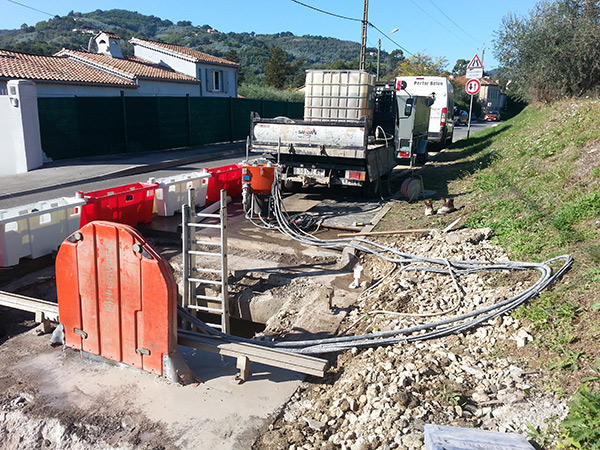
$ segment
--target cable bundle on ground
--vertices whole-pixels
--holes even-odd
[[[484,271],[533,270],[540,272],[540,277],[533,285],[515,296],[468,313],[433,322],[395,330],[352,336],[339,336],[330,338],[295,341],[267,341],[256,339],[247,339],[225,334],[213,329],[181,307],[179,309],[180,315],[207,334],[238,342],[244,342],[276,348],[302,354],[322,354],[342,351],[357,347],[373,347],[438,338],[467,330],[514,309],[536,296],[564,274],[574,260],[568,255],[562,255],[541,263],[504,261],[500,262],[470,261],[461,261],[421,257],[404,253],[397,250],[362,238],[320,239],[307,233],[295,226],[283,208],[283,204],[278,182],[274,182],[272,192],[274,214],[276,222],[274,227],[287,236],[306,245],[337,249],[350,247],[362,252],[370,253],[392,263],[400,265],[412,265],[405,270],[452,275],[461,275]],[[561,266],[555,273],[550,265],[562,260]]]

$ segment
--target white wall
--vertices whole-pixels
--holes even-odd
[[[134,45],[134,52],[135,56],[155,63],[161,63],[176,71],[196,78],[202,82],[202,96],[229,97],[237,97],[237,69],[231,67],[215,64],[209,64],[195,63],[167,54],[161,52],[157,50],[149,49],[140,45]],[[222,92],[213,92],[208,89],[209,84],[206,78],[206,69],[219,70],[223,72],[223,76],[226,78],[225,83],[227,90]]]
[[[124,88],[92,86],[87,86],[68,84],[58,84],[38,83],[38,97],[72,97],[76,96],[81,97],[113,97],[120,96],[122,91],[126,97],[133,96],[201,96],[201,89],[199,84],[177,83],[173,83],[157,81],[141,80],[137,88]]]
[[[0,154],[2,162],[0,166],[0,175],[12,175],[26,172],[42,166],[43,162],[37,103],[37,95],[35,83],[24,80],[12,80],[7,83],[8,95],[0,95],[0,138]]]
[[[136,44],[134,47],[134,53],[136,57],[157,63],[162,63],[173,70],[196,78],[196,63],[189,61],[155,50],[144,47]]]
[[[200,84],[177,83],[158,81],[144,80],[140,80],[138,89],[136,89],[133,93],[125,92],[125,96],[184,96],[189,95],[192,97],[196,97],[201,96],[201,88]]]

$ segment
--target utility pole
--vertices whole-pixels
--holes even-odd
[[[365,70],[367,36],[368,14],[368,0],[364,0],[364,10],[362,24],[362,37],[361,44],[360,57],[359,70]]]

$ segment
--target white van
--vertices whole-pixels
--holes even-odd
[[[403,80],[406,84],[405,91],[412,96],[429,96],[433,94],[435,97],[435,101],[431,107],[428,134],[428,143],[438,143],[441,148],[452,143],[454,124],[453,116],[454,112],[454,87],[446,77],[418,76],[404,76],[395,78],[398,91]]]

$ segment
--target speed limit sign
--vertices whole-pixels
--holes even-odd
[[[481,82],[477,79],[472,79],[468,80],[465,86],[465,89],[468,95],[474,95],[478,93],[481,87]]]

